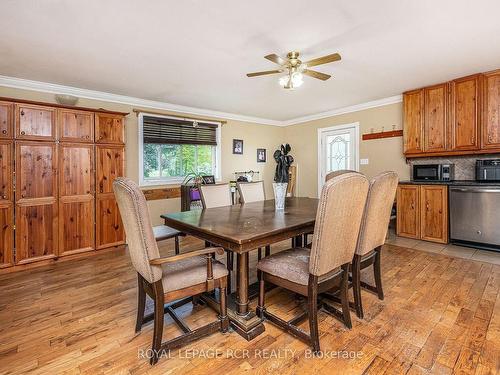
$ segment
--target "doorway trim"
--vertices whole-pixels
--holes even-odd
[[[318,161],[317,170],[317,188],[318,198],[320,197],[322,185],[321,170],[323,163],[321,142],[323,133],[334,130],[354,129],[355,133],[355,147],[356,153],[355,170],[359,172],[360,158],[359,150],[360,146],[360,132],[359,128],[360,126],[359,122],[354,122],[352,123],[344,124],[332,126],[324,128],[317,128],[318,135],[317,144],[318,156],[317,163]]]

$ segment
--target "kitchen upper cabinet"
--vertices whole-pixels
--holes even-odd
[[[500,149],[500,70],[484,74],[483,85],[483,93],[484,103],[482,129],[482,147],[486,149]]]
[[[13,206],[12,202],[0,202],[0,268],[8,267],[13,265],[13,250],[14,246],[13,239]]]
[[[424,120],[423,109],[424,101],[423,90],[417,90],[408,92],[403,95],[404,119],[404,130],[403,134],[404,140],[404,154],[421,153],[423,150],[423,143],[422,139],[423,133],[423,118]]]
[[[13,103],[0,101],[0,138],[9,138],[9,139],[13,137],[13,107],[14,109]]]
[[[7,140],[0,140],[0,204],[5,201],[12,201],[13,197],[13,155],[14,151],[13,149],[14,145],[13,141]]]
[[[124,175],[124,150],[123,146],[98,145],[96,146],[97,162],[97,173],[96,177],[97,189],[97,194],[108,193],[113,193],[113,189],[112,185],[115,178]]]
[[[65,142],[80,142],[93,143],[94,139],[94,114],[93,112],[68,109],[58,109],[59,140]]]
[[[418,185],[399,185],[397,191],[397,235],[400,236],[412,238],[420,238],[420,190]]]
[[[455,80],[451,82],[451,127],[452,151],[465,151],[478,150],[480,145],[479,134],[480,98],[480,75],[475,75]]]
[[[429,152],[435,152],[446,151],[448,147],[447,141],[448,123],[448,105],[447,101],[448,95],[448,85],[447,83],[430,87],[424,88],[424,151]]]
[[[448,243],[448,190],[447,186],[437,185],[423,185],[420,187],[421,217],[421,231],[420,235],[421,239],[435,242],[444,243]]]
[[[96,113],[95,115],[96,143],[119,144],[124,144],[124,118],[122,115],[118,115],[105,113]]]
[[[56,116],[56,109],[52,107],[48,107],[44,106],[27,104],[15,104],[16,138],[30,140],[56,140],[56,128],[55,124]]]
[[[96,248],[100,249],[123,244],[125,239],[125,234],[119,210],[113,193],[97,195],[96,206]]]

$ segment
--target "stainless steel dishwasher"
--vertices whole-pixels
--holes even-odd
[[[491,249],[500,251],[500,186],[475,186],[450,186],[450,238],[451,242],[477,247]]]

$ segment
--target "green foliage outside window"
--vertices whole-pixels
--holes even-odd
[[[188,145],[166,144],[149,144],[145,143],[144,148],[143,163],[144,179],[181,178],[192,172],[201,173],[209,175],[214,174],[213,165],[213,161],[215,157],[215,147],[208,145]]]

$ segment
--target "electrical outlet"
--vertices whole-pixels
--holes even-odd
[[[360,159],[360,164],[363,165],[368,165],[369,163],[369,159],[367,158],[363,159]]]

